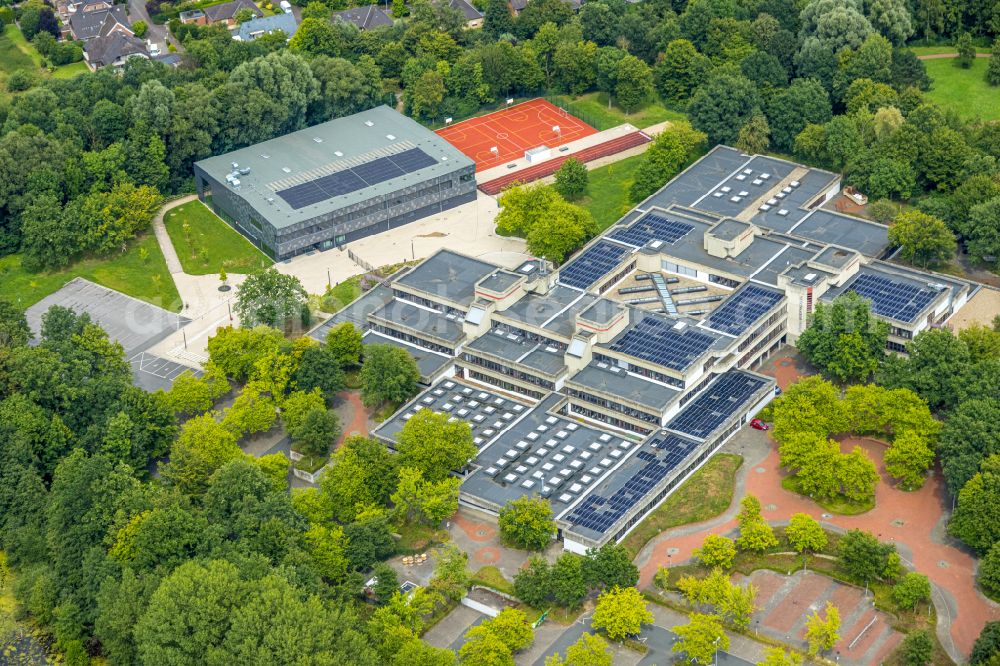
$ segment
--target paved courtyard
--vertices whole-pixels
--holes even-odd
[[[975,587],[976,559],[945,534],[950,502],[938,469],[918,492],[903,492],[888,484],[882,460],[885,445],[873,440],[857,440],[867,449],[879,468],[881,477],[876,493],[877,504],[873,510],[858,516],[829,515],[809,499],[782,489],[780,483],[785,473],[781,468],[776,446],[765,433],[745,428],[723,449],[743,454],[746,460],[738,473],[735,500],[748,493],[756,495],[762,503],[764,518],[775,524],[786,522],[794,512],[808,513],[834,530],[863,529],[895,543],[905,563],[930,577],[933,584],[933,598],[939,619],[937,632],[943,646],[957,662],[967,655],[986,621],[1000,620],[1000,607],[980,594]],[[734,502],[723,515],[703,523],[684,526],[661,534],[646,545],[635,560],[641,571],[640,587],[650,584],[659,566],[686,562],[708,534],[726,534],[735,531],[738,502]],[[760,371],[775,377],[781,387],[785,387],[808,369],[792,348],[784,348]]]
[[[902,640],[903,636],[891,627],[891,617],[873,608],[872,597],[865,597],[863,590],[836,582],[829,578],[815,573],[798,571],[790,576],[767,570],[757,570],[748,579],[758,587],[757,610],[752,617],[751,626],[766,635],[802,650],[808,649],[805,634],[807,618],[815,611],[822,612],[828,601],[839,609],[841,617],[841,639],[828,656],[848,666],[864,666],[881,663]],[[743,582],[744,577],[736,575],[736,582]]]

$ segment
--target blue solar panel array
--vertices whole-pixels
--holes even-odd
[[[338,196],[347,194],[418,170],[435,164],[436,160],[419,148],[412,148],[401,153],[378,159],[278,191],[277,194],[295,210]]]
[[[671,429],[703,440],[738,410],[744,407],[747,400],[767,383],[765,379],[737,371],[729,371],[718,378],[707,387],[703,393],[690,403],[675,417],[666,426]]]
[[[752,284],[748,284],[742,289],[736,292],[722,305],[713,311],[705,321],[706,325],[715,330],[733,335],[739,335],[769,311],[782,299],[783,295],[775,291]]]
[[[653,488],[684,461],[699,443],[668,434],[650,441],[655,451],[643,450],[637,454],[637,458],[647,463],[628,479],[623,486],[608,497],[593,493],[586,496],[566,519],[574,525],[592,530],[602,534],[615,524],[629,510],[649,494]]]
[[[672,244],[694,229],[692,225],[667,218],[655,213],[648,213],[628,227],[620,229],[611,234],[611,238],[640,247],[654,239]]]
[[[624,246],[601,240],[588,248],[571,262],[560,270],[559,280],[564,284],[581,289],[587,289],[617,266],[630,250]]]
[[[929,287],[918,287],[889,279],[884,276],[866,274],[859,274],[849,289],[872,301],[872,306],[876,314],[909,323],[940,293]]]
[[[682,372],[692,362],[704,353],[714,342],[716,338],[691,326],[686,326],[680,329],[674,328],[675,322],[653,316],[646,316],[611,345],[611,349]]]

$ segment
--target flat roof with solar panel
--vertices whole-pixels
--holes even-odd
[[[445,140],[413,120],[384,105],[337,119],[194,163],[194,174],[199,197],[275,258],[282,258],[311,248],[324,249],[323,241],[338,244],[420,218],[412,213],[435,203],[449,202],[434,212],[475,199],[474,163]]]
[[[562,267],[559,274],[559,281],[566,285],[580,289],[588,289],[610,273],[625,260],[626,256],[632,252],[633,248],[617,243],[602,239],[587,248],[573,258],[571,262]]]
[[[702,442],[659,430],[643,443],[640,449],[614,474],[598,485],[577,505],[561,519],[572,525],[571,529],[595,540],[601,539],[620,521],[625,514],[648,497],[653,489],[669,476],[677,471]]]
[[[608,236],[613,239],[637,247],[641,247],[654,240],[672,244],[693,230],[694,226],[678,219],[673,219],[662,213],[647,213],[628,226],[618,228]]]
[[[711,348],[719,341],[720,336],[696,327],[693,321],[650,314],[644,316],[614,339],[607,347],[610,350],[682,372]]]
[[[919,275],[905,275],[901,272],[884,270],[871,266],[863,266],[857,274],[844,285],[843,289],[836,291],[837,295],[847,291],[852,291],[872,302],[872,309],[877,315],[905,323],[912,323],[922,314],[929,309],[940,296],[949,290],[950,285],[946,284],[937,276],[925,276],[921,280]],[[825,294],[823,300],[828,300]]]
[[[704,439],[712,433],[738,410],[746,406],[747,401],[774,381],[758,375],[738,370],[731,370],[715,378],[711,384],[666,425],[666,428],[698,439]]]
[[[770,312],[784,298],[784,294],[778,290],[751,283],[747,283],[727,298],[723,304],[714,310],[704,321],[704,326],[713,330],[735,336],[740,334]]]

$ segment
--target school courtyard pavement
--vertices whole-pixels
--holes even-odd
[[[443,247],[475,257],[479,257],[513,267],[520,264],[527,256],[523,239],[498,236],[495,230],[495,220],[498,210],[496,199],[479,191],[476,200],[385,232],[360,239],[346,245],[344,249],[335,249],[303,255],[275,264],[278,271],[298,277],[309,293],[323,293],[329,284],[335,285],[349,278],[366,272],[369,267],[376,268],[426,258]],[[350,251],[364,263],[355,263],[346,250]]]
[[[871,439],[851,439],[845,445],[861,444],[878,465],[881,477],[876,492],[876,508],[859,516],[830,515],[808,499],[783,489],[780,482],[786,474],[781,468],[776,445],[766,434],[745,428],[724,449],[744,455],[744,463],[738,474],[733,503],[725,513],[712,520],[667,531],[649,542],[640,552],[635,560],[640,569],[640,588],[650,585],[658,567],[686,562],[708,534],[727,534],[735,532],[737,525],[738,500],[748,493],[760,498],[764,516],[771,524],[785,524],[793,513],[807,513],[835,531],[862,529],[896,544],[905,564],[930,577],[938,620],[937,633],[941,643],[955,661],[961,663],[970,652],[974,642],[986,622],[1000,619],[1000,606],[984,597],[975,587],[977,560],[945,533],[951,502],[938,469],[921,489],[914,492],[903,492],[888,484],[883,462],[884,444]],[[775,377],[782,389],[809,371],[793,348],[782,348],[760,371]],[[847,652],[847,645],[837,645],[842,654]]]

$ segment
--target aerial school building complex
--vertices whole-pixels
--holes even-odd
[[[445,249],[376,287],[311,333],[321,340],[330,326],[349,320],[364,330],[364,342],[400,345],[416,356],[426,389],[374,431],[391,448],[406,421],[424,408],[469,422],[479,452],[463,472],[460,502],[495,514],[509,499],[536,494],[550,500],[565,548],[578,552],[620,539],[774,397],[774,380],[752,371],[782,343],[793,341],[804,329],[817,304],[852,290],[872,301],[874,313],[891,324],[890,348],[898,348],[922,329],[942,324],[971,296],[969,283],[886,263],[890,251],[886,227],[820,207],[840,191],[839,178],[833,174],[720,146],[686,170],[557,269],[537,258],[510,269]]]
[[[372,234],[379,233],[476,199],[475,163],[425,127],[383,105],[360,113],[330,121],[225,154],[201,160],[193,166],[198,197],[272,258],[280,261],[309,251],[329,249]]]

